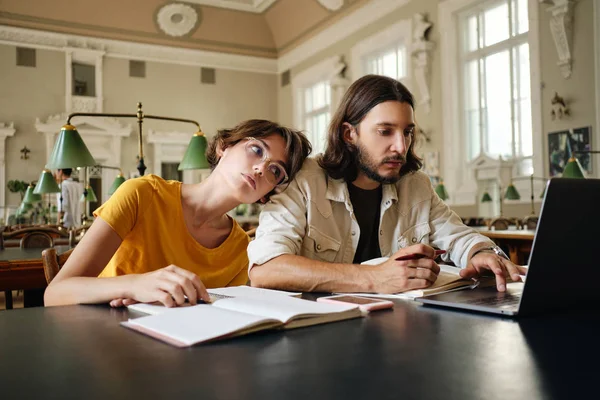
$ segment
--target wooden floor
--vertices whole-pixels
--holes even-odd
[[[22,292],[13,291],[13,308],[23,308],[23,292],[21,291]],[[5,297],[4,292],[0,292],[0,312],[5,310]]]

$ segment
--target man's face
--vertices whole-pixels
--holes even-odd
[[[372,108],[358,126],[358,132],[353,137],[353,143],[358,150],[359,176],[357,180],[366,179],[379,183],[395,183],[400,177],[400,170],[406,162],[406,156],[412,142],[415,128],[413,109],[409,104],[396,101],[386,101]]]

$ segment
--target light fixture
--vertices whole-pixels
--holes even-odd
[[[111,195],[117,190],[120,185],[124,183],[126,179],[124,177],[122,173],[119,173],[113,182],[110,188],[109,189],[108,194]]]
[[[45,217],[47,224],[49,221],[51,208],[50,193],[57,193],[62,192],[50,170],[44,169],[41,174],[39,179],[32,193],[41,195],[48,194],[48,208],[47,213]]]
[[[111,195],[117,190],[120,185],[126,181],[126,179],[123,174],[121,168],[112,166],[101,165],[97,165],[94,167],[102,169],[110,169],[119,170],[118,174],[115,178],[108,191],[108,194]]]
[[[49,161],[46,165],[46,169],[62,169],[91,166],[96,165],[95,161],[77,130],[70,122],[71,114],[68,119],[67,124],[62,127],[50,157]]]
[[[37,203],[42,201],[42,197],[41,194],[38,194],[34,193],[34,188],[33,184],[30,184],[27,188],[24,196],[22,202],[25,203],[32,204]]]
[[[563,178],[586,178],[582,167],[579,161],[576,157],[572,156],[568,161],[563,170],[562,175]]]
[[[33,193],[38,194],[53,193],[57,193],[61,191],[61,190],[56,181],[50,170],[44,169],[42,172],[38,181],[34,188]]]
[[[488,191],[485,191],[482,197],[481,202],[485,203],[486,202],[492,202],[492,198],[489,193]]]
[[[46,167],[52,169],[84,167],[97,165],[76,129],[70,122],[73,117],[102,117],[125,118],[136,118],[138,123],[138,144],[139,148],[137,169],[141,177],[145,174],[146,167],[144,162],[143,143],[143,134],[142,127],[144,119],[151,119],[196,124],[198,131],[194,135],[179,169],[204,168],[208,167],[206,160],[205,151],[207,147],[207,141],[198,122],[188,119],[149,115],[145,115],[142,110],[142,104],[140,101],[137,105],[137,114],[87,113],[70,113],[67,119],[67,125],[63,126],[53,149],[50,159]]]
[[[80,199],[80,201],[91,202],[98,202],[97,198],[93,189],[90,185],[87,185]]]
[[[440,180],[440,181],[434,190],[439,197],[443,200],[447,200],[449,197],[448,193],[443,182],[443,180]]]
[[[513,181],[517,180],[521,180],[528,179],[530,182],[530,191],[531,209],[531,213],[523,218],[523,225],[527,226],[528,229],[534,229],[537,225],[539,218],[535,213],[535,209],[534,202],[535,198],[534,187],[534,180],[540,180],[546,182],[550,179],[549,178],[543,177],[537,177],[533,175],[528,175],[530,176],[514,177]],[[506,196],[505,198],[509,199],[508,195],[511,185],[515,191],[510,195],[512,196],[511,200],[520,199],[520,195],[512,183],[507,190]],[[544,188],[541,193],[540,198],[543,198],[545,193],[545,184]],[[514,198],[515,195],[519,197]]]
[[[504,198],[507,200],[518,200],[520,199],[520,195],[517,190],[513,183],[511,182],[507,188],[505,194]]]

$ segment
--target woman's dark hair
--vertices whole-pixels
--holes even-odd
[[[284,140],[286,144],[286,153],[288,156],[288,160],[285,166],[290,181],[293,179],[312,150],[310,142],[302,132],[288,128],[267,120],[252,119],[242,122],[233,128],[220,130],[210,143],[207,149],[206,154],[207,160],[213,170],[218,163],[220,158],[217,154],[217,148],[224,150],[249,137],[262,138],[275,134],[280,135]]]
[[[318,159],[319,165],[327,171],[328,175],[335,179],[343,178],[351,183],[358,177],[358,153],[356,147],[348,144],[344,141],[344,121],[355,127],[357,127],[371,109],[381,103],[388,101],[396,101],[409,104],[414,110],[414,99],[412,94],[403,84],[392,78],[376,75],[366,75],[353,83],[345,93],[338,108],[329,125],[326,150]],[[403,174],[419,170],[422,166],[422,161],[414,151],[415,140],[413,140],[407,152],[407,161],[400,170]]]

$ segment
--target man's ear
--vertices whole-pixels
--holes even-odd
[[[354,127],[349,123],[345,121],[342,125],[343,132],[342,136],[345,143],[354,144],[356,140],[356,131]]]

